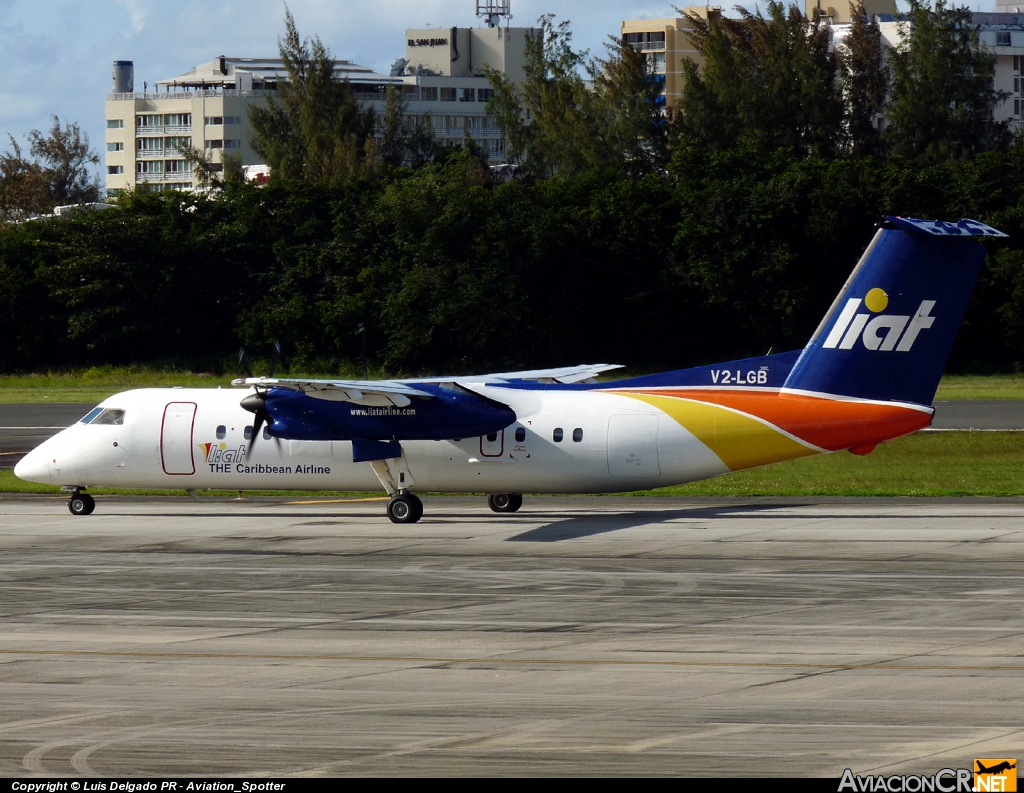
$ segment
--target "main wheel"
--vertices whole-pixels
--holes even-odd
[[[387,514],[392,523],[415,523],[421,519],[423,512],[422,502],[413,494],[400,494],[392,497],[387,506]]]
[[[90,495],[82,493],[76,493],[69,499],[68,504],[69,511],[74,515],[89,515],[95,510],[95,501]]]
[[[523,498],[521,494],[493,494],[488,496],[488,505],[492,511],[500,513],[513,513],[519,510],[523,503]]]

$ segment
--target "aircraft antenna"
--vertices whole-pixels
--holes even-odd
[[[476,0],[476,15],[482,18],[488,27],[493,28],[501,24],[501,18],[511,19],[512,15],[510,9],[510,0]]]

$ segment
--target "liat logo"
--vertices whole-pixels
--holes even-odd
[[[203,443],[197,444],[204,456],[204,461],[210,464],[240,462],[244,457],[246,452],[246,448],[245,444],[240,445],[237,449],[228,449],[226,444],[222,442],[219,445],[214,443]]]
[[[921,331],[932,327],[935,321],[931,313],[937,302],[932,300],[922,300],[914,316],[887,314],[881,313],[888,307],[889,297],[885,291],[877,287],[870,290],[863,299],[857,298],[848,299],[836,322],[822,346],[827,349],[852,349],[859,338],[866,349],[873,350],[906,352],[910,351]],[[862,304],[871,313],[857,313]]]

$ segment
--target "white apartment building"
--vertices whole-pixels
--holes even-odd
[[[199,186],[180,150],[189,146],[208,152],[215,169],[222,169],[224,152],[238,153],[245,167],[261,163],[249,143],[248,108],[272,95],[287,76],[281,59],[257,59],[220,56],[179,76],[157,82],[154,92],[134,92],[133,63],[122,60],[114,63],[114,89],[106,100],[106,186],[109,194],[126,189],[181,190]],[[494,26],[478,28],[432,28],[406,31],[406,57],[395,62],[388,76],[347,61],[335,60],[335,74],[350,83],[358,100],[374,108],[380,118],[386,106],[385,93],[390,85],[401,89],[409,124],[415,127],[429,126],[438,144],[460,144],[467,136],[497,164],[505,161],[505,141],[485,112],[491,93],[485,66],[504,73],[516,81],[522,80],[526,38],[531,29]]]

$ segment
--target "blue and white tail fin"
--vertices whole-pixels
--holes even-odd
[[[965,220],[956,223],[889,217],[875,236],[785,382],[784,390],[820,393],[877,400],[931,404],[987,251],[975,238],[1008,236],[977,221]]]

